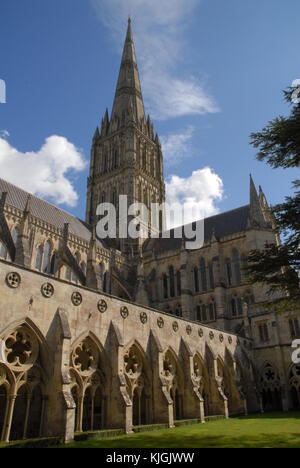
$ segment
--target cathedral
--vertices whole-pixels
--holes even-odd
[[[249,204],[204,220],[204,242],[202,248],[189,250],[184,241],[170,232],[170,238],[145,236],[137,239],[123,238],[117,233],[115,238],[103,239],[97,236],[98,204],[113,203],[119,218],[119,197],[126,194],[129,204],[139,202],[150,208],[152,203],[164,204],[165,198],[162,148],[150,118],[145,112],[130,19],[111,114],[107,110],[93,137],[86,200],[86,220],[81,220],[0,178],[0,440],[5,442],[29,438],[58,436],[68,443],[76,433],[118,428],[129,434],[139,426],[163,424],[171,428],[180,420],[206,421],[212,416],[229,417],[233,415],[272,410],[287,410],[300,407],[300,366],[292,363],[292,341],[300,335],[299,319],[292,312],[278,313],[275,307],[264,307],[270,299],[262,285],[251,285],[248,280],[247,255],[253,249],[262,248],[266,242],[281,242],[275,235],[266,197],[260,187],[258,192],[250,176]],[[143,231],[153,232],[150,220]],[[164,220],[162,215],[159,232],[163,230]]]

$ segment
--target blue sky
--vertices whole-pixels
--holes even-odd
[[[79,216],[84,218],[86,183],[89,156],[92,136],[107,107],[111,110],[129,13],[131,17],[146,111],[150,111],[165,149],[165,174],[169,196],[176,191],[182,199],[203,197],[207,215],[237,207],[249,203],[249,175],[250,171],[257,185],[261,184],[270,203],[280,202],[290,192],[292,180],[296,178],[295,171],[272,170],[266,164],[255,161],[255,151],[249,144],[249,133],[260,130],[271,118],[290,112],[280,92],[300,76],[299,56],[300,30],[299,26],[300,4],[298,0],[276,0],[141,0],[25,0],[2,0],[0,15],[0,39],[1,47],[0,78],[6,81],[8,102],[0,105],[0,176],[42,196]]]

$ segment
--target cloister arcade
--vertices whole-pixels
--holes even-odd
[[[154,397],[154,387],[159,387],[161,381],[166,390],[173,409],[173,421],[191,418],[191,394],[194,399],[193,408],[198,408],[192,416],[198,419],[202,408],[203,416],[217,414],[230,415],[246,411],[247,389],[247,365],[239,363],[227,349],[224,356],[215,356],[212,349],[207,345],[203,356],[199,350],[191,356],[190,367],[186,365],[181,353],[177,353],[169,346],[162,353],[160,375],[157,375],[157,367],[152,365],[153,355],[147,353],[137,340],[132,340],[122,351],[119,371],[124,374],[133,427],[156,423],[157,403]],[[5,441],[43,436],[47,420],[47,406],[51,388],[51,363],[48,344],[34,324],[29,320],[8,328],[0,337],[0,422],[1,440]],[[116,364],[111,361],[113,354],[109,356],[97,337],[90,331],[76,339],[70,347],[69,370],[69,390],[74,406],[74,432],[95,431],[111,427],[111,413],[114,409],[112,399],[112,369]],[[261,392],[264,410],[278,407],[280,400],[281,383],[274,366],[268,362],[261,369]],[[300,393],[300,375],[299,366],[293,366],[290,370],[290,389],[293,406],[299,409]]]

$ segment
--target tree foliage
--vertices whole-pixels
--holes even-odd
[[[300,181],[296,179],[293,183],[294,196],[286,197],[284,202],[270,208],[270,212],[274,222],[274,231],[276,235],[281,237],[281,242],[277,244],[266,244],[263,250],[255,250],[249,253],[249,270],[251,283],[260,283],[266,285],[270,294],[278,292],[283,296],[282,301],[292,307],[300,305],[300,284],[299,280],[300,268]],[[273,168],[299,168],[300,164],[300,103],[293,103],[294,88],[290,88],[284,92],[285,99],[293,106],[288,117],[281,116],[273,120],[260,132],[251,134],[251,143],[258,151],[256,158],[260,161],[265,161]]]

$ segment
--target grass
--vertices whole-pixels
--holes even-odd
[[[71,448],[255,448],[300,448],[300,413],[294,413],[273,413],[261,415],[253,415],[245,417],[238,417],[227,420],[220,420],[209,422],[205,424],[199,424],[180,426],[173,429],[162,429],[151,432],[141,432],[130,435],[101,439],[95,439],[75,442],[62,447]]]

